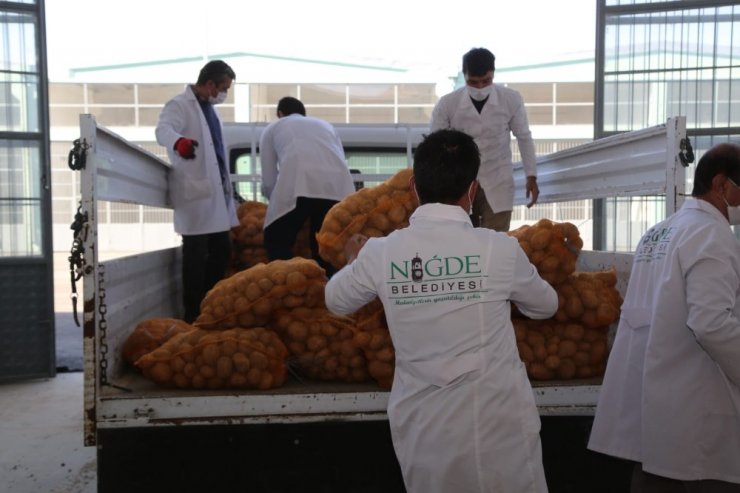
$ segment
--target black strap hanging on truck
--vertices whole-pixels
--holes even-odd
[[[86,160],[86,152],[90,147],[84,139],[77,139],[73,141],[73,148],[69,151],[68,158],[68,165],[71,170],[80,170],[85,168]]]
[[[80,323],[78,319],[77,306],[78,292],[77,294],[76,283],[83,275],[84,257],[84,243],[87,233],[87,223],[88,219],[87,212],[83,214],[81,208],[81,203],[79,204],[74,220],[70,227],[73,231],[73,241],[69,257],[68,258],[70,265],[71,296],[72,302],[73,314],[76,325],[79,327]]]
[[[685,138],[680,140],[680,147],[679,158],[681,162],[684,167],[688,167],[689,164],[694,162],[695,158],[692,146],[688,136]]]
[[[77,300],[78,296],[76,288],[76,282],[83,276],[84,256],[84,248],[83,227],[85,232],[85,237],[87,232],[86,225],[88,218],[86,212],[82,214],[80,204],[71,227],[73,231],[73,242],[69,257],[70,269],[71,293],[74,320],[77,326],[80,326],[77,310]],[[73,146],[68,155],[68,165],[71,170],[80,170],[85,168],[86,160],[86,153],[90,146],[86,142],[84,139],[77,139],[73,141]]]

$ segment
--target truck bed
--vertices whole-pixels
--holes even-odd
[[[128,335],[142,319],[157,317],[176,317],[179,309],[179,281],[172,281],[173,276],[177,279],[180,249],[175,248],[114,259],[102,262],[106,305],[106,379],[109,385],[99,382],[97,409],[97,428],[110,428],[167,425],[287,422],[309,422],[327,420],[385,420],[388,392],[373,382],[358,384],[309,380],[292,373],[282,387],[265,391],[189,390],[159,388],[122,360],[120,348]],[[580,380],[532,382],[536,402],[542,416],[565,416],[592,415],[596,406],[601,378]],[[631,255],[600,252],[582,252],[577,269],[591,271],[617,267],[620,291],[624,291],[631,262]]]

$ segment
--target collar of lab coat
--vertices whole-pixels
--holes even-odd
[[[430,203],[419,206],[414,212],[408,220],[412,224],[417,221],[423,221],[428,219],[435,220],[447,220],[463,222],[472,225],[470,218],[459,205],[449,205],[438,203]]]
[[[687,198],[683,204],[682,208],[693,208],[700,209],[714,216],[716,220],[720,221],[724,221],[725,223],[730,224],[728,220],[715,206],[708,202],[704,200],[693,198]]]

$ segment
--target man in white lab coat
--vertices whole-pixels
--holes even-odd
[[[542,280],[515,239],[489,229],[474,228],[468,214],[478,187],[479,152],[471,136],[455,130],[441,130],[428,135],[415,152],[411,185],[421,204],[410,218],[410,226],[382,238],[353,237],[345,249],[350,263],[328,280],[325,293],[326,303],[331,312],[350,314],[378,296],[383,304],[395,352],[395,371],[388,408],[393,443],[408,493],[492,492],[511,493],[547,491],[541,456],[540,421],[526,370],[519,356],[511,320],[511,302],[530,318],[547,318],[556,313],[558,302],[554,288]]]
[[[169,177],[169,196],[174,209],[174,227],[176,232],[182,235],[183,247],[182,269],[185,321],[192,322],[199,316],[200,304],[209,289],[224,276],[231,254],[230,228],[238,225],[222,134],[222,124],[213,106],[224,101],[236,75],[228,64],[220,60],[212,60],[201,69],[196,84],[187,86],[184,91],[167,102],[160,116],[156,131],[157,142],[166,148],[172,168]]]
[[[740,223],[740,145],[724,143],[715,146],[704,154],[697,165],[692,195],[675,214],[648,230],[638,245],[617,332],[608,363],[589,444],[589,449],[636,462],[632,492],[740,492],[740,244],[729,226]]]
[[[264,224],[264,244],[270,260],[289,259],[294,256],[292,250],[297,236],[307,219],[309,220],[312,257],[331,275],[334,271],[333,267],[319,256],[316,234],[320,229],[326,214],[332,206],[355,190],[352,177],[347,165],[341,140],[332,125],[321,119],[306,116],[306,111],[302,101],[292,97],[284,97],[278,102],[277,113],[278,119],[266,127],[260,139],[260,158],[262,174],[262,193],[269,201]]]
[[[431,130],[450,128],[463,131],[475,138],[481,154],[481,165],[478,177],[480,186],[473,205],[473,220],[475,225],[502,231],[509,231],[513,206],[514,190],[512,157],[510,139],[512,132],[516,138],[526,176],[525,194],[527,198],[531,197],[528,208],[536,203],[539,193],[537,178],[535,150],[522,97],[517,91],[493,83],[495,67],[495,56],[486,48],[473,48],[463,56],[462,69],[467,85],[441,97],[432,113]]]

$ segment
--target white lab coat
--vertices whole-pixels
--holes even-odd
[[[382,238],[370,238],[354,261],[330,278],[324,293],[329,310],[347,315],[379,296],[383,304],[396,354],[396,369],[387,409],[393,441],[408,493],[491,492],[510,493],[547,491],[541,458],[540,421],[529,380],[519,356],[511,320],[510,302],[515,302],[522,312],[533,318],[548,318],[558,309],[557,295],[551,286],[541,279],[514,238],[488,229],[474,228],[461,207],[430,203],[417,208],[410,219],[410,226]],[[415,256],[421,260],[423,279],[415,282],[411,278]]]
[[[190,86],[186,86],[185,91],[168,101],[163,109],[155,132],[158,143],[166,148],[172,169],[169,175],[169,196],[174,209],[174,228],[177,233],[185,235],[196,235],[227,231],[238,224],[230,181],[228,185],[228,196],[224,194],[217,157],[209,128],[198,101]],[[183,159],[174,149],[175,142],[182,137],[193,139],[198,142],[194,159]]]
[[[439,100],[432,113],[431,131],[450,128],[460,130],[473,137],[480,150],[481,162],[478,178],[491,208],[495,213],[513,210],[514,188],[512,158],[510,139],[512,132],[516,138],[526,176],[537,176],[535,150],[522,97],[517,91],[493,83],[493,89],[480,114],[473,105],[465,86],[445,95]]]
[[[740,483],[740,320],[740,245],[729,227],[727,219],[712,205],[703,200],[689,199],[676,214],[650,229],[643,237],[638,246],[617,332],[608,363],[588,448],[593,450],[642,463],[645,471],[662,476],[682,480],[712,479]]]
[[[269,201],[264,224],[264,228],[295,208],[297,197],[319,198],[339,201],[355,191],[353,180],[347,165],[341,141],[333,126],[323,120],[298,114],[292,114],[273,122],[264,129],[260,141],[260,159],[262,174],[262,193]]]

